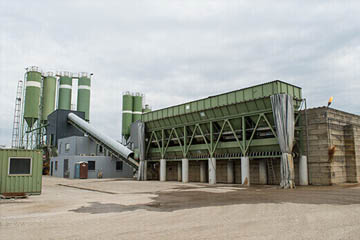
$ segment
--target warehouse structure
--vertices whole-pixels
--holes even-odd
[[[295,179],[294,157],[306,160],[305,156],[300,157],[300,134],[299,121],[300,116],[299,112],[302,102],[301,88],[281,81],[274,81],[268,83],[223,94],[163,109],[142,114],[142,121],[144,125],[144,146],[142,151],[141,146],[134,150],[139,153],[139,159],[144,161],[144,179],[177,180],[181,178],[183,182],[193,181],[208,182],[212,184],[219,182],[240,182],[247,185],[251,182],[264,184],[281,180],[281,184],[285,187],[293,187]],[[276,175],[274,169],[278,158],[282,158],[283,177]],[[306,171],[303,171],[304,178],[307,180]],[[241,169],[241,174],[234,174]],[[139,142],[143,141],[139,137]],[[259,169],[254,172],[255,168]]]
[[[68,178],[80,178],[80,174],[77,172],[80,163],[86,163],[87,167],[86,172],[86,178],[133,178],[133,168],[126,164],[121,160],[111,156],[110,155],[106,148],[98,144],[86,136],[73,136],[60,139],[58,145],[58,156],[51,158],[50,165],[50,175],[52,176]]]
[[[347,113],[326,107],[311,109],[306,109],[306,102],[302,97],[301,88],[281,81],[275,81],[199,100],[142,114],[142,120],[131,124],[129,141],[133,143],[136,159],[140,160],[140,172],[145,180],[194,182],[260,184],[278,184],[288,188],[294,183],[302,185],[312,184],[317,185],[328,185],[349,182],[360,182],[360,148],[359,136],[360,116]],[[284,179],[291,181],[283,183]]]

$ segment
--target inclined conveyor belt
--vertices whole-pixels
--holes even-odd
[[[134,152],[129,149],[115,140],[104,134],[95,128],[90,124],[84,120],[73,113],[69,113],[68,116],[69,123],[71,124],[86,134],[95,141],[109,151],[116,157],[124,161],[131,166],[137,170],[139,166],[139,163],[133,159]]]

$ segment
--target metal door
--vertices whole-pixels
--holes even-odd
[[[81,164],[80,162],[80,179],[87,179],[88,177],[88,164],[86,162],[82,162]]]
[[[69,178],[69,174],[68,163],[68,159],[64,159],[64,169],[63,167],[64,171],[63,174],[64,178]]]

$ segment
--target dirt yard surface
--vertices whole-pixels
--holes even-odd
[[[283,190],[273,186],[254,186],[247,188],[240,185],[221,185],[211,186],[207,184],[148,181],[141,182],[119,179],[73,180],[43,177],[43,193],[38,196],[31,196],[27,199],[7,200],[0,200],[0,239],[167,239],[356,239],[360,239],[360,185],[348,185],[325,187],[299,187],[294,190]]]

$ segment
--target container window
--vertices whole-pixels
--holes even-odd
[[[8,174],[11,175],[30,175],[32,174],[31,170],[32,166],[32,158],[9,158],[9,165]]]
[[[95,161],[88,161],[88,170],[89,170],[92,171],[90,170],[94,171],[95,169]]]
[[[123,169],[123,162],[121,161],[117,161],[116,164],[116,170],[118,171],[122,171]]]
[[[57,171],[58,167],[58,161],[55,161],[55,171]]]
[[[70,145],[71,144],[67,143],[65,145],[65,150],[67,153],[70,149]]]

